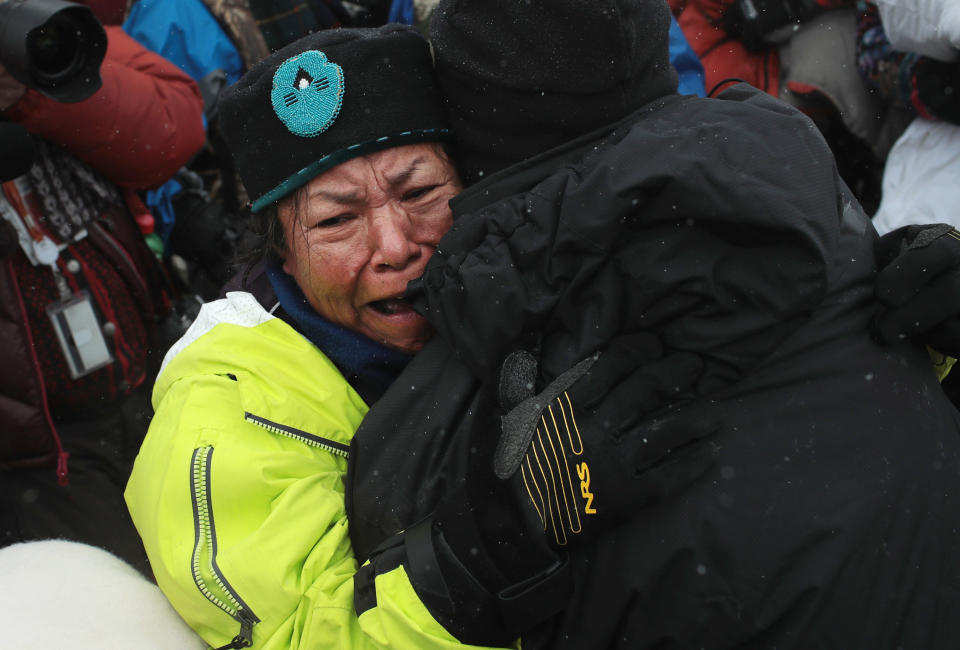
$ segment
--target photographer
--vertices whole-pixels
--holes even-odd
[[[18,123],[32,135],[34,154],[29,172],[14,180],[5,178],[0,199],[0,359],[0,419],[0,546],[26,540],[59,537],[83,541],[109,550],[148,572],[142,548],[123,506],[122,493],[134,455],[149,423],[155,340],[159,320],[170,307],[163,271],[143,240],[152,222],[136,191],[158,186],[189,160],[203,144],[202,101],[194,82],[174,65],[140,46],[117,27],[107,26],[101,87],[81,102],[62,103],[17,81],[0,62],[0,122]],[[0,141],[0,156],[13,156],[8,140]]]

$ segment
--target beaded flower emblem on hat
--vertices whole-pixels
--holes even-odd
[[[344,92],[344,81],[342,67],[329,61],[323,52],[316,50],[308,50],[288,59],[281,64],[274,75],[271,100],[274,111],[278,117],[293,134],[306,137],[315,136],[327,130],[337,118],[341,108]]]

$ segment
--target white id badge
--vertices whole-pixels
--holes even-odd
[[[47,312],[51,320],[67,362],[72,378],[77,379],[111,363],[113,359],[103,334],[88,292],[84,290],[70,298],[53,303],[47,307]]]

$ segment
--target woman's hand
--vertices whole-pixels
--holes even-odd
[[[26,87],[15,79],[6,69],[1,63],[0,66],[0,111],[6,110],[16,104],[25,93]]]

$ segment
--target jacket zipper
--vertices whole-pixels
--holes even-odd
[[[215,650],[228,650],[249,647],[252,643],[252,627],[260,621],[222,574],[216,562],[217,545],[216,530],[210,500],[209,483],[210,465],[214,449],[211,445],[195,449],[192,458],[192,475],[191,485],[194,514],[195,542],[192,560],[192,572],[196,586],[208,600],[240,623],[241,627],[239,632],[230,643]],[[203,567],[217,585],[210,585],[201,571]],[[205,548],[207,552],[206,564],[202,566],[202,553]]]
[[[331,453],[345,458],[349,458],[349,445],[344,444],[285,425],[271,421],[246,411],[245,416],[246,421],[262,427],[276,434],[298,440],[311,446],[326,450]]]
[[[248,647],[252,644],[252,627],[260,621],[223,575],[216,562],[217,545],[216,530],[210,499],[209,485],[210,467],[214,448],[210,446],[195,448],[192,459],[191,485],[194,515],[195,541],[192,559],[192,572],[195,584],[206,598],[241,624],[241,630],[230,643],[214,650],[230,650]],[[247,412],[244,419],[279,435],[285,436],[345,458],[349,457],[349,446],[335,441],[265,419]],[[206,569],[216,585],[211,585],[205,578],[201,569]],[[205,549],[207,553],[207,562],[203,564],[202,554]]]

